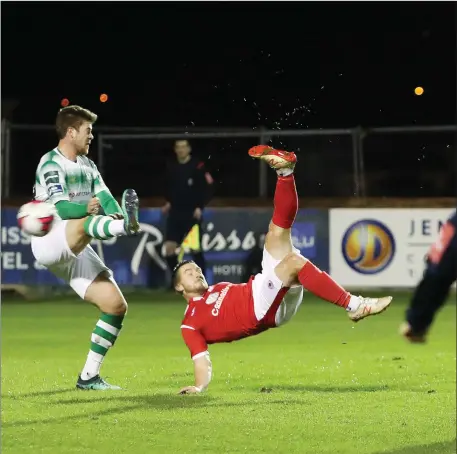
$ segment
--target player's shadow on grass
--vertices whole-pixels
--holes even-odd
[[[453,441],[434,443],[426,445],[409,446],[404,448],[401,448],[397,450],[385,451],[377,453],[375,454],[455,454],[457,447],[457,441],[455,438]]]
[[[262,402],[249,400],[233,402],[221,401],[217,398],[209,395],[199,395],[187,396],[164,394],[147,394],[149,395],[123,396],[102,396],[95,398],[77,398],[56,400],[50,403],[57,405],[77,405],[92,404],[100,402],[107,403],[119,402],[123,405],[133,403],[144,409],[151,408],[156,408],[164,410],[172,410],[180,408],[203,407],[201,406],[217,407],[246,406],[253,405],[257,406],[262,405]],[[264,403],[270,405],[279,404],[284,404],[284,400],[269,400]],[[287,403],[300,404],[304,404],[303,400],[288,400]]]
[[[115,407],[104,410],[88,415],[87,413],[62,417],[48,418],[40,420],[3,422],[1,426],[5,428],[12,427],[20,427],[47,424],[52,424],[77,420],[97,420],[101,417],[113,414],[120,414],[132,411],[159,408],[163,410],[171,410],[179,408],[187,408],[204,406],[213,399],[209,396],[186,396],[163,394],[155,394],[140,396],[113,396],[105,395],[94,398],[92,393],[84,392],[80,392],[80,397],[76,398],[54,400],[47,402],[46,406],[53,405],[86,405],[104,403],[104,405],[116,404]]]
[[[82,397],[56,400],[50,403],[57,405],[88,405],[99,402],[110,403],[134,404],[140,408],[146,409],[149,408],[171,409],[195,407],[206,405],[217,399],[209,395],[197,396],[184,396],[177,394],[159,394],[137,395],[117,395],[93,397],[88,398],[87,394],[81,394]]]
[[[13,394],[3,393],[1,397],[2,397],[2,399],[6,398],[15,399],[21,399],[37,397],[46,396],[50,396],[72,392],[76,391],[75,387],[71,387],[73,388],[69,388],[52,390],[41,391],[23,394],[19,393],[17,394]]]
[[[273,385],[265,387],[270,392],[279,392],[283,391],[292,392],[300,392],[335,393],[345,393],[366,392],[370,392],[389,391],[390,389],[387,385],[369,386],[363,386],[365,385],[357,386],[331,386],[309,385]]]
[[[54,418],[50,418],[39,420],[18,421],[12,422],[2,422],[2,428],[14,428],[47,424],[54,424],[62,422],[75,421],[73,420],[81,421],[83,420],[94,421],[98,420],[101,416],[107,416],[113,414],[119,414],[124,413],[135,410],[142,406],[136,405],[131,405],[122,408],[118,408],[118,407],[105,410],[99,410],[95,413],[90,415],[84,414],[79,414],[65,417],[61,418],[58,417]]]
[[[66,399],[47,402],[47,406],[54,404],[59,406],[64,405],[85,405],[96,404],[97,411],[91,414],[85,413],[75,415],[60,417],[41,419],[43,420],[2,422],[2,428],[14,428],[37,425],[62,423],[76,420],[80,421],[89,420],[87,421],[97,420],[104,416],[108,416],[112,414],[118,415],[132,411],[154,409],[167,410],[186,409],[206,407],[222,407],[226,408],[236,406],[252,406],[255,412],[261,403],[250,400],[239,402],[230,402],[218,401],[218,399],[207,395],[201,396],[186,396],[163,394],[132,396],[104,396],[97,398],[86,398],[81,394],[83,398]],[[98,410],[100,401],[106,405],[113,404],[121,404],[105,410]],[[284,405],[284,400],[270,400],[264,404],[269,406],[277,404]],[[288,403],[299,404],[304,404],[304,401],[288,401]]]

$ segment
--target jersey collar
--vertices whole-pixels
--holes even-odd
[[[212,291],[214,287],[215,286],[209,286],[207,290],[202,296],[196,297],[191,298],[189,302],[196,302],[204,299],[206,295]]]

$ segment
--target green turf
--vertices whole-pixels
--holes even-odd
[[[407,298],[400,295],[387,312],[354,325],[347,320],[344,312],[332,305],[307,298],[297,317],[285,326],[239,342],[211,347],[214,377],[207,394],[182,396],[176,394],[180,387],[193,384],[191,362],[186,348],[181,340],[179,327],[185,305],[178,300],[157,294],[149,298],[130,297],[130,310],[116,347],[109,353],[102,371],[109,381],[125,387],[124,391],[95,392],[74,390],[77,375],[85,360],[91,331],[97,319],[97,312],[92,306],[73,300],[36,303],[6,302],[2,308],[2,452],[7,453],[215,453],[259,453],[342,454],[389,453],[416,454],[455,453],[456,421],[456,304],[448,304],[439,315],[427,345],[408,345],[397,334]]]

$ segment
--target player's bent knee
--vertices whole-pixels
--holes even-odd
[[[125,300],[121,299],[120,300],[114,301],[113,301],[104,308],[103,311],[104,312],[108,314],[117,315],[125,315],[127,312],[128,306]]]
[[[284,285],[288,287],[294,286],[298,284],[297,276],[299,272],[307,262],[306,258],[296,253],[292,252],[286,255],[281,262],[277,265],[275,269],[275,273]]]
[[[110,281],[107,290],[106,288],[106,293],[103,298],[101,302],[102,303],[101,310],[106,313],[116,315],[125,315],[128,307],[124,297],[117,286],[116,286]]]
[[[123,297],[113,285],[112,289],[106,289],[103,294],[98,297],[92,302],[103,312],[108,314],[117,315],[125,315],[128,307],[127,303]]]
[[[307,260],[305,257],[294,252],[292,252],[287,254],[283,260],[284,260],[293,273],[298,273],[303,267],[306,264]]]
[[[86,291],[85,300],[97,306],[104,313],[115,315],[122,315],[126,314],[128,307],[124,297],[118,287],[111,281],[109,276],[104,271],[95,279]]]
[[[103,312],[114,315],[125,315],[127,312],[128,306],[126,301],[122,294],[116,286],[112,285],[109,294],[107,294],[107,298],[103,301]]]

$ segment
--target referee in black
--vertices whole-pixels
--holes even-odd
[[[205,166],[204,162],[191,155],[191,146],[187,140],[176,140],[174,146],[175,158],[168,164],[166,178],[166,203],[162,209],[163,214],[168,214],[165,238],[165,255],[171,274],[177,263],[177,249],[195,224],[199,224],[200,229],[200,245],[201,243],[201,227],[203,210],[210,200],[213,193],[213,178]],[[205,274],[205,262],[202,249],[198,251],[192,251],[193,259]]]
[[[424,343],[430,328],[437,313],[443,305],[450,291],[451,286],[457,280],[457,209],[454,213],[442,227],[438,239],[432,246],[427,256],[427,265],[423,276],[416,288],[406,314],[406,321],[401,325],[400,332],[408,340],[414,343]]]

